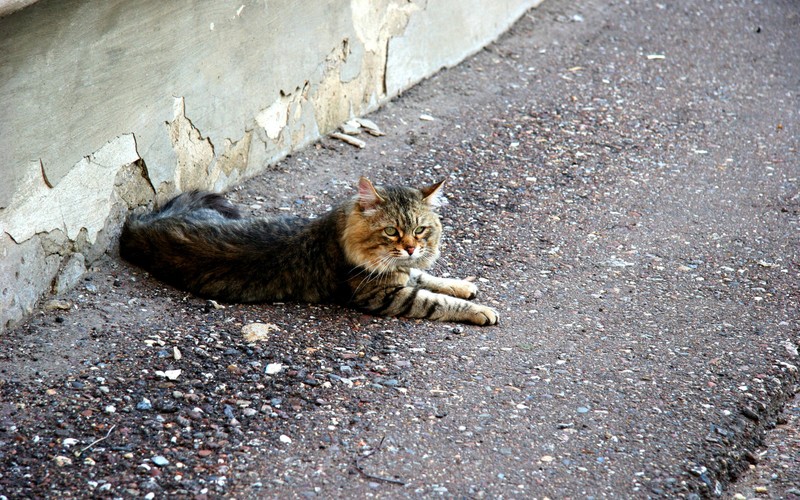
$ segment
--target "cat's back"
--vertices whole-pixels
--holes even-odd
[[[145,269],[164,281],[202,296],[238,302],[246,302],[295,299],[315,302],[328,299],[338,287],[336,277],[341,259],[336,236],[338,222],[341,218],[335,210],[315,219],[306,219],[288,215],[243,218],[235,206],[219,194],[191,192],[177,196],[159,210],[146,214],[133,215],[126,221],[120,240],[120,253],[123,258]]]

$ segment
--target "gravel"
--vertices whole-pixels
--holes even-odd
[[[98,261],[72,290],[45,302],[25,324],[0,338],[0,492],[7,497],[429,497],[700,497],[713,495],[782,498],[797,496],[797,373],[800,224],[797,83],[800,79],[798,13],[792,1],[778,1],[756,7],[740,2],[548,2],[525,16],[506,36],[466,62],[431,78],[369,117],[385,136],[360,134],[364,149],[327,138],[232,190],[228,197],[255,215],[290,212],[311,216],[352,192],[359,174],[381,182],[429,182],[447,177],[443,221],[447,238],[435,274],[475,279],[482,302],[502,310],[502,325],[490,328],[372,317],[334,306],[294,304],[216,304],[170,288],[111,254]]]

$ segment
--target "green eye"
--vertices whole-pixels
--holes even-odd
[[[386,227],[384,230],[385,234],[389,236],[397,236],[398,234],[398,230],[394,227]]]
[[[414,230],[414,234],[417,235],[419,235],[423,233],[427,228],[424,226],[419,226]]]

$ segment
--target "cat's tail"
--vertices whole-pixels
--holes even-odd
[[[240,219],[242,216],[238,208],[220,194],[194,190],[175,197],[158,210],[150,213],[138,214],[131,214],[124,224],[120,238],[120,254],[124,259],[146,268],[150,267],[155,259],[161,242],[171,227],[177,225]]]
[[[217,218],[221,216],[226,219],[237,219],[241,218],[241,214],[238,208],[220,194],[196,190],[193,190],[179,195],[175,197],[158,210],[143,217],[150,219],[157,219],[180,216],[189,216],[195,218]]]

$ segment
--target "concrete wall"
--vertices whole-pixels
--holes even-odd
[[[190,188],[223,189],[263,170],[267,165],[326,134],[351,117],[364,114],[444,66],[455,64],[499,35],[538,0],[323,0],[209,1],[42,0],[0,19],[0,329],[10,326],[29,313],[43,294],[65,291],[77,281],[87,265],[108,249],[128,209]]]

